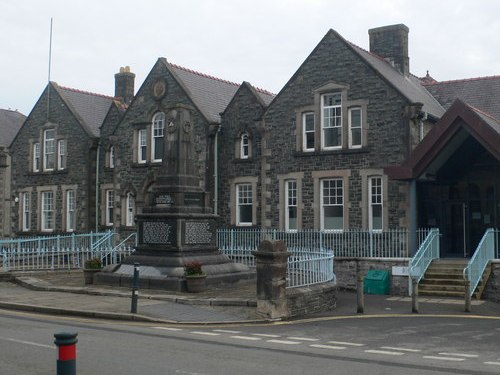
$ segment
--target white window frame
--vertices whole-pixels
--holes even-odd
[[[46,129],[43,133],[43,151],[44,155],[43,162],[43,167],[44,171],[53,171],[56,166],[56,159],[55,154],[56,150],[55,129]],[[53,136],[50,138],[48,136],[49,132],[53,132]],[[52,165],[50,167],[50,161]]]
[[[31,192],[24,192],[21,197],[22,207],[22,231],[25,232],[30,231],[31,227]]]
[[[76,209],[75,202],[76,204],[76,197],[75,190],[67,190],[66,193],[66,231],[69,232],[73,232],[75,229],[76,217],[75,213]]]
[[[66,144],[66,140],[62,139],[57,142],[58,154],[58,163],[57,161],[58,170],[64,170],[66,167],[66,148],[67,150]]]
[[[126,198],[126,221],[125,225],[129,227],[134,226],[135,210],[135,197],[133,193],[129,192],[128,191]]]
[[[40,172],[41,162],[41,149],[40,144],[41,143],[37,142],[33,144],[33,172]]]
[[[316,134],[315,125],[315,116],[314,112],[306,112],[302,114],[302,135],[303,145],[302,147],[303,151],[307,152],[311,152],[315,150],[316,137],[315,132]],[[313,138],[313,143],[312,147],[308,147],[307,143],[308,137],[311,133]],[[307,126],[307,121],[308,117],[312,117],[312,129],[308,129]]]
[[[349,148],[355,149],[356,148],[361,148],[363,143],[363,126],[362,128],[363,121],[362,108],[360,107],[351,107],[353,108],[349,108],[348,112],[349,134]],[[353,112],[358,110],[359,114],[359,123],[354,126],[352,119],[352,112]],[[355,130],[359,131],[359,144],[353,144],[353,130]]]
[[[154,115],[152,122],[151,133],[151,162],[161,162],[163,158],[163,154],[160,158],[155,157],[156,151],[156,139],[161,138],[164,142],[165,126],[165,112],[159,112]]]
[[[293,179],[294,180],[286,180],[285,183],[285,230],[289,232],[298,232],[298,191],[297,180]],[[296,227],[294,228],[290,228],[290,209],[295,209],[295,213]]]
[[[323,150],[328,150],[341,149],[342,147],[343,132],[342,117],[342,94],[339,92],[334,92],[330,93],[326,93],[321,95],[321,144]],[[340,144],[336,145],[326,145],[326,135],[327,131],[331,131],[334,129],[338,129],[339,133]],[[340,104],[330,105],[325,105],[326,98],[331,96],[340,98]]]
[[[109,151],[109,157],[108,164],[111,169],[115,167],[115,148],[114,146],[110,146]]]
[[[105,225],[108,226],[112,226],[113,224],[114,218],[115,198],[115,194],[114,190],[106,190],[105,193],[106,206],[105,219]]]
[[[54,210],[54,191],[41,191],[41,232],[53,232],[55,223]]]
[[[240,158],[243,159],[248,159],[250,155],[250,142],[248,133],[244,132],[246,133],[241,134],[240,141]]]
[[[344,214],[344,182],[342,178],[326,178],[321,180],[320,189],[320,220],[321,230],[330,231],[344,231],[344,223],[345,219]],[[328,207],[341,207],[342,217],[342,226],[339,228],[325,228],[325,209]],[[328,187],[334,191],[331,192],[334,194],[325,195],[325,184],[328,183],[334,182],[334,186]],[[340,187],[340,194],[338,194],[338,190]],[[327,204],[324,200],[328,200]],[[338,185],[340,182],[340,186]]]
[[[253,191],[251,183],[237,183],[236,186],[236,226],[251,226],[253,223]],[[250,206],[250,211],[252,215],[250,222],[246,221],[242,221],[240,209],[247,206]]]
[[[382,176],[370,176],[368,179],[368,212],[369,226],[369,230],[374,231],[382,231],[384,226],[384,220],[383,193],[384,195],[383,186],[383,180]],[[373,221],[374,207],[376,206],[380,206],[380,227],[374,229],[374,219]]]
[[[137,144],[138,146],[137,153],[138,151],[137,160],[139,164],[143,164],[147,162],[147,129],[139,129],[137,134],[138,136],[138,142]]]

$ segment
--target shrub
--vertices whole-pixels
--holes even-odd
[[[203,275],[204,274],[202,270],[202,263],[198,261],[193,261],[186,263],[184,266],[184,275],[187,276]]]
[[[90,259],[85,262],[85,268],[88,269],[101,269],[102,267],[102,263],[100,259],[98,258],[92,258],[94,259]]]

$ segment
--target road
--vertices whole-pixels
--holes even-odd
[[[53,344],[53,333],[62,331],[78,333],[77,356],[77,375],[102,374],[140,375],[177,374],[205,375],[226,374],[333,374],[337,375],[350,374],[500,374],[500,319],[416,316],[371,318],[367,317],[317,319],[262,325],[234,326],[163,326],[141,323],[93,321],[88,319],[55,317],[0,310],[0,374],[55,374],[56,350]]]

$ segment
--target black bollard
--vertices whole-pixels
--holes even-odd
[[[132,285],[132,290],[131,309],[131,313],[137,313],[138,292],[139,286],[139,265],[138,263],[134,263],[134,271]]]
[[[58,348],[57,371],[57,375],[76,375],[76,353],[77,333],[63,333],[54,334],[55,339],[54,343],[56,344]]]

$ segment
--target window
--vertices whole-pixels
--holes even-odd
[[[112,226],[113,224],[114,210],[115,201],[114,196],[114,191],[112,190],[106,190],[106,215],[105,213],[106,226]]]
[[[333,93],[331,94],[326,94],[322,95],[321,100],[322,128],[322,148],[327,149],[342,148],[342,108],[341,93]]]
[[[29,231],[31,227],[31,193],[29,192],[24,192],[26,193],[22,193],[22,199],[21,197],[22,207],[22,231]]]
[[[240,144],[240,158],[243,159],[248,159],[249,157],[249,137],[248,133],[244,133],[241,135]]]
[[[65,169],[66,165],[66,144],[65,140],[59,140],[58,143],[58,169],[61,170]]]
[[[132,226],[134,225],[135,211],[135,198],[134,196],[130,191],[127,195],[126,204],[126,210],[127,208],[126,217],[126,226]]]
[[[75,230],[75,191],[73,190],[69,190],[67,191],[66,192],[66,231],[71,232]]]
[[[310,112],[311,113],[304,113],[302,117],[303,127],[302,125],[303,133],[303,151],[314,151],[315,147],[315,118],[314,113]]]
[[[343,179],[326,179],[321,181],[321,229],[328,230],[342,230],[343,228]]]
[[[361,116],[362,116],[361,108],[358,107],[349,109],[349,148],[358,148],[362,146],[362,120]]]
[[[42,213],[41,222],[41,227],[42,231],[54,231],[54,206],[53,191],[47,191],[42,193],[42,200],[41,205],[42,205],[41,209]]]
[[[374,176],[369,178],[369,230],[383,230],[383,204],[382,177],[378,176]]]
[[[40,143],[34,143],[33,146],[33,172],[39,172],[40,170]]]
[[[44,131],[43,147],[44,145],[44,170],[49,171],[54,170],[55,164],[55,129],[48,129]]]
[[[114,146],[111,146],[109,149],[109,158],[108,162],[109,168],[114,168],[115,164],[115,150]]]
[[[297,211],[297,180],[288,180],[285,187],[286,191],[285,210],[285,227],[287,231],[295,231],[298,229],[297,216],[298,218]]]
[[[159,112],[153,117],[152,138],[152,152],[151,157],[153,162],[157,162],[162,161],[163,156],[164,140],[165,116],[164,112]]]
[[[237,184],[236,187],[236,197],[237,201],[236,220],[237,225],[244,226],[248,226],[252,225],[253,221],[252,210],[253,212],[252,185],[250,184]]]
[[[147,130],[145,129],[140,129],[138,132],[138,163],[146,163],[147,153]]]

